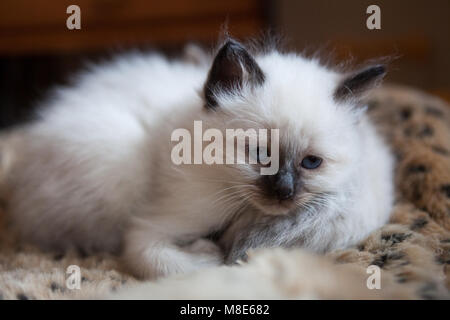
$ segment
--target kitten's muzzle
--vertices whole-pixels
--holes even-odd
[[[274,192],[277,197],[280,201],[292,199],[295,194],[295,178],[292,172],[290,171],[285,171],[283,172],[279,172],[274,178],[274,185],[273,183]]]
[[[265,205],[270,212],[280,210],[284,211],[291,208],[295,205],[295,198],[301,189],[302,184],[300,178],[300,174],[292,164],[288,162],[283,164],[283,165],[275,175],[263,175],[259,181]]]

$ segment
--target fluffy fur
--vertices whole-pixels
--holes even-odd
[[[387,149],[360,108],[356,108],[356,100],[351,91],[340,91],[343,75],[295,54],[282,54],[274,50],[252,57],[252,64],[245,63],[240,46],[233,66],[239,79],[226,88],[207,87],[212,74],[206,66],[178,61],[168,61],[163,56],[134,54],[121,57],[111,63],[97,66],[80,76],[72,87],[59,89],[44,105],[38,119],[30,124],[4,135],[3,169],[5,173],[4,188],[9,194],[8,209],[10,222],[22,237],[45,248],[60,250],[75,247],[88,251],[121,251],[125,263],[136,276],[150,278],[193,270],[223,263],[223,255],[218,246],[204,237],[225,227],[232,221],[239,221],[240,217],[248,223],[269,215],[283,217],[266,238],[267,230],[253,229],[250,243],[240,240],[239,252],[249,246],[301,245],[316,252],[346,247],[356,243],[388,220],[392,199],[392,161]],[[280,128],[280,145],[284,153],[294,155],[295,162],[312,153],[324,159],[321,168],[309,171],[299,169],[302,185],[292,201],[284,203],[265,195],[257,182],[261,177],[252,165],[174,165],[170,159],[171,149],[170,135],[175,128],[185,128],[193,132],[193,120],[202,120],[205,128]],[[231,226],[222,239],[223,246],[229,250],[235,239],[243,239],[242,233],[236,234]],[[251,81],[255,65],[264,73],[264,81]],[[286,222],[295,227],[291,233],[282,232]],[[204,107],[209,96],[215,104],[213,110]],[[336,98],[336,91],[349,96]]]

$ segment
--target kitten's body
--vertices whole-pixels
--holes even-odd
[[[194,88],[201,88],[206,71],[193,65],[181,63],[170,63],[161,56],[130,55],[122,57],[110,64],[100,66],[81,76],[74,88],[60,89],[50,101],[49,105],[42,109],[40,119],[20,129],[20,136],[13,132],[14,143],[12,152],[15,164],[9,171],[7,188],[11,197],[9,204],[12,219],[22,235],[48,248],[65,248],[69,246],[80,246],[87,250],[100,250],[117,251],[121,238],[119,230],[125,227],[129,215],[146,202],[153,193],[150,189],[155,178],[149,171],[154,166],[171,164],[166,161],[151,161],[164,152],[159,148],[170,143],[170,131],[166,132],[163,127],[166,122],[171,129],[172,116],[177,108],[187,109],[197,106],[201,110],[201,100]],[[170,148],[166,150],[170,157]]]
[[[118,251],[122,247],[125,262],[137,276],[150,277],[192,270],[204,266],[221,264],[223,256],[213,243],[202,238],[236,220],[222,238],[223,246],[232,252],[229,256],[230,261],[241,257],[247,248],[258,246],[301,245],[316,251],[323,251],[352,245],[387,221],[392,200],[391,157],[364,114],[354,110],[349,102],[333,103],[333,95],[341,75],[322,67],[318,63],[293,55],[282,55],[275,51],[254,57],[264,74],[264,83],[252,83],[252,65],[246,63],[242,48],[232,44],[225,48],[225,61],[238,59],[229,69],[250,67],[225,79],[242,81],[238,87],[234,85],[226,90],[216,87],[206,97],[207,111],[200,91],[205,82],[221,87],[226,80],[213,82],[206,66],[180,62],[169,62],[158,55],[129,55],[84,74],[73,88],[61,89],[44,108],[38,120],[5,136],[3,140],[4,188],[9,193],[8,205],[10,220],[21,236],[43,247],[61,250],[71,247],[80,247],[87,251],[96,250]],[[171,160],[171,132],[177,128],[186,128],[192,132],[193,120],[203,120],[204,128],[243,128],[256,127],[281,128],[281,143],[286,153],[302,154],[308,150],[319,152],[325,164],[315,173],[295,168],[302,180],[301,198],[295,204],[283,205],[263,197],[256,182],[261,178],[257,170],[248,165],[174,165]],[[262,219],[277,219],[277,223],[261,224],[253,226],[254,222]],[[292,216],[297,223],[289,223]]]

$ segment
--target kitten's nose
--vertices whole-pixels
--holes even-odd
[[[294,194],[294,179],[291,173],[290,172],[286,172],[286,173],[281,174],[278,178],[275,185],[275,191],[277,195],[280,200],[286,200],[292,198]]]

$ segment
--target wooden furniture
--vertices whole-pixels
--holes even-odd
[[[222,26],[227,22],[233,35],[239,37],[245,37],[257,34],[264,27],[265,21],[264,1],[256,0],[169,0],[165,1],[159,0],[41,0],[37,1],[21,0],[1,0],[0,5],[0,55],[73,52],[83,52],[112,47],[125,47],[139,44],[149,44],[155,46],[169,46],[191,40],[210,42],[216,40]],[[81,12],[81,30],[69,30],[66,26],[66,20],[71,15],[66,13],[66,8],[73,4],[79,5]]]
[[[28,120],[38,101],[47,95],[49,88],[63,83],[87,61],[95,61],[116,52],[129,48],[160,48],[168,53],[176,53],[188,40],[209,46],[216,42],[223,26],[227,23],[231,34],[236,37],[244,38],[256,35],[266,26],[266,5],[268,1],[260,0],[92,0],[0,0],[0,96],[2,100],[0,104],[0,129]],[[71,14],[66,11],[70,5],[77,5],[81,12],[81,30],[68,30],[66,22]]]

